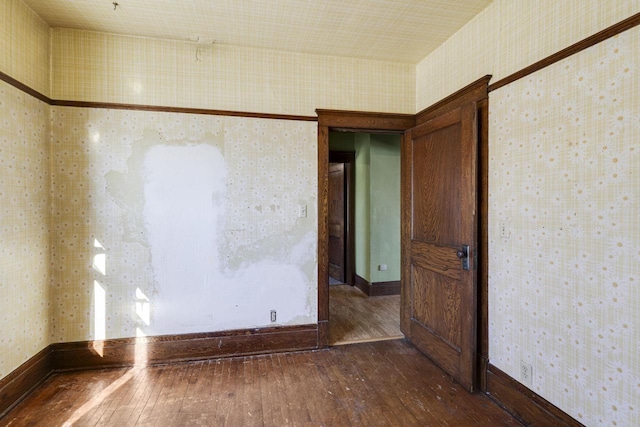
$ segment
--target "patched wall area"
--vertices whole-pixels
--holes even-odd
[[[53,203],[53,273],[52,342],[64,342],[93,339],[216,331],[242,328],[315,323],[317,319],[317,123],[311,122],[183,114],[54,107],[52,111]],[[277,310],[277,322],[270,322],[270,310]],[[301,217],[300,206],[307,206],[307,215]]]
[[[637,355],[640,338],[640,219],[640,105],[638,95],[640,91],[640,28],[636,27],[491,93],[490,97],[489,232],[489,325],[491,363],[519,381],[521,360],[533,367],[532,381],[527,386],[586,425],[640,425],[640,360]]]
[[[5,376],[49,344],[49,268],[50,246],[49,241],[50,219],[50,192],[48,128],[50,106],[5,83],[0,81],[0,379]]]

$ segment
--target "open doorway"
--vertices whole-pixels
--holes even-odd
[[[329,135],[329,165],[328,176],[329,188],[328,225],[329,245],[328,249],[329,297],[329,344],[333,345],[401,338],[400,320],[400,164],[401,134],[386,134],[363,132],[343,132],[331,131]]]

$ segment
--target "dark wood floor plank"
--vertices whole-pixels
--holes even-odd
[[[351,366],[350,370],[355,373],[357,379],[370,390],[368,394],[376,394],[378,401],[377,406],[381,411],[381,419],[390,422],[392,421],[404,425],[418,425],[419,418],[406,409],[400,395],[407,392],[407,386],[391,395],[388,395],[384,392],[395,385],[391,384],[398,378],[394,375],[379,375],[379,363],[374,359],[372,344],[365,344],[353,349],[348,349],[349,360],[351,361]],[[428,417],[429,424],[436,425],[436,420]],[[393,368],[393,362],[388,366]]]
[[[145,408],[156,395],[156,390],[158,390],[162,383],[161,379],[168,367],[166,366],[159,366],[153,369],[140,368],[139,374],[137,378],[140,383],[137,395],[131,403],[133,407],[131,410],[131,420],[127,420],[127,425],[136,425],[140,418]]]
[[[208,361],[202,361],[189,364],[190,368],[187,374],[186,380],[188,384],[179,412],[182,413],[192,413],[197,412],[198,407],[194,410],[195,407],[202,402],[202,396],[208,397],[211,386],[211,375],[207,375],[206,370],[208,367]]]
[[[298,355],[305,369],[303,375],[305,387],[313,389],[315,393],[306,393],[305,398],[312,422],[318,425],[341,425],[340,420],[347,419],[348,416],[345,409],[342,405],[338,405],[334,398],[333,399],[335,383],[326,373],[324,366],[328,363],[331,356],[331,352],[327,350],[321,350],[314,353],[309,352]]]
[[[55,374],[0,421],[0,425],[23,426],[42,426],[63,425],[67,422],[74,426],[238,426],[462,426],[519,426],[518,422],[499,408],[483,394],[470,394],[406,342],[396,340],[339,346],[326,350],[223,359],[131,369],[115,369]]]
[[[139,414],[136,425],[153,425],[158,419],[158,413],[162,408],[166,394],[167,387],[169,387],[173,384],[176,371],[181,365],[168,365],[164,367],[162,374],[158,379],[155,385],[147,399]]]
[[[170,384],[166,384],[161,393],[158,400],[161,404],[156,403],[154,407],[154,422],[158,425],[174,425],[176,418],[179,413],[188,385],[188,369],[193,365],[189,364],[179,364],[172,372],[173,376],[173,380]]]
[[[244,426],[264,426],[262,410],[261,382],[258,366],[254,359],[248,358],[243,358],[243,371],[242,378],[244,378],[242,396],[243,394],[242,405],[242,409],[246,422],[243,423]]]
[[[132,368],[134,369],[123,370],[122,375],[113,382],[108,388],[104,390],[103,404],[95,411],[94,415],[100,414],[96,421],[85,421],[90,425],[123,425],[131,419],[135,406],[136,397],[143,395],[144,382],[139,377],[145,374],[144,368]]]

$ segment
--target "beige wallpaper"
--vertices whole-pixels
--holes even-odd
[[[0,334],[0,379],[5,376],[49,344],[49,268],[50,190],[48,136],[50,107],[4,82],[0,82]]]
[[[265,326],[315,323],[317,319],[317,124],[307,122],[63,107],[52,107],[53,257],[52,322],[52,342],[212,331]],[[270,310],[277,310],[277,322],[270,323]],[[306,207],[306,215],[300,215],[300,207]]]
[[[640,97],[640,28],[637,27],[490,94],[490,202],[489,213],[490,251],[489,280],[490,362],[519,380],[521,360],[533,367],[533,382],[524,384],[586,425],[640,426],[640,309],[640,224],[639,220],[640,204]]]
[[[47,24],[20,0],[1,0],[0,5],[0,71],[12,77],[45,95],[49,96],[49,61],[49,28]]]
[[[493,75],[493,83],[529,65],[547,57],[640,11],[640,0],[585,1],[581,0],[496,0],[431,54],[422,60],[416,67],[416,112],[423,109],[483,76],[489,74]]]
[[[307,54],[299,54],[263,49],[171,41],[56,28],[52,32],[52,98],[57,99],[104,102],[130,103],[314,116],[316,108],[412,113],[415,105],[415,65],[402,63]]]

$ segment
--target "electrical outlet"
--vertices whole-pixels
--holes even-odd
[[[501,220],[499,223],[499,229],[500,237],[504,239],[508,239],[510,238],[510,234],[509,221],[505,220]]]
[[[272,323],[276,322],[276,310],[271,310],[270,313],[270,319]]]
[[[378,270],[381,271],[387,271],[387,265],[385,264],[381,264],[378,266]]]
[[[299,205],[299,211],[298,213],[300,218],[306,218],[307,216],[307,205]]]
[[[523,361],[521,361],[521,374],[520,376],[523,384],[530,386],[534,385],[533,384],[533,377],[532,366],[529,364]]]

